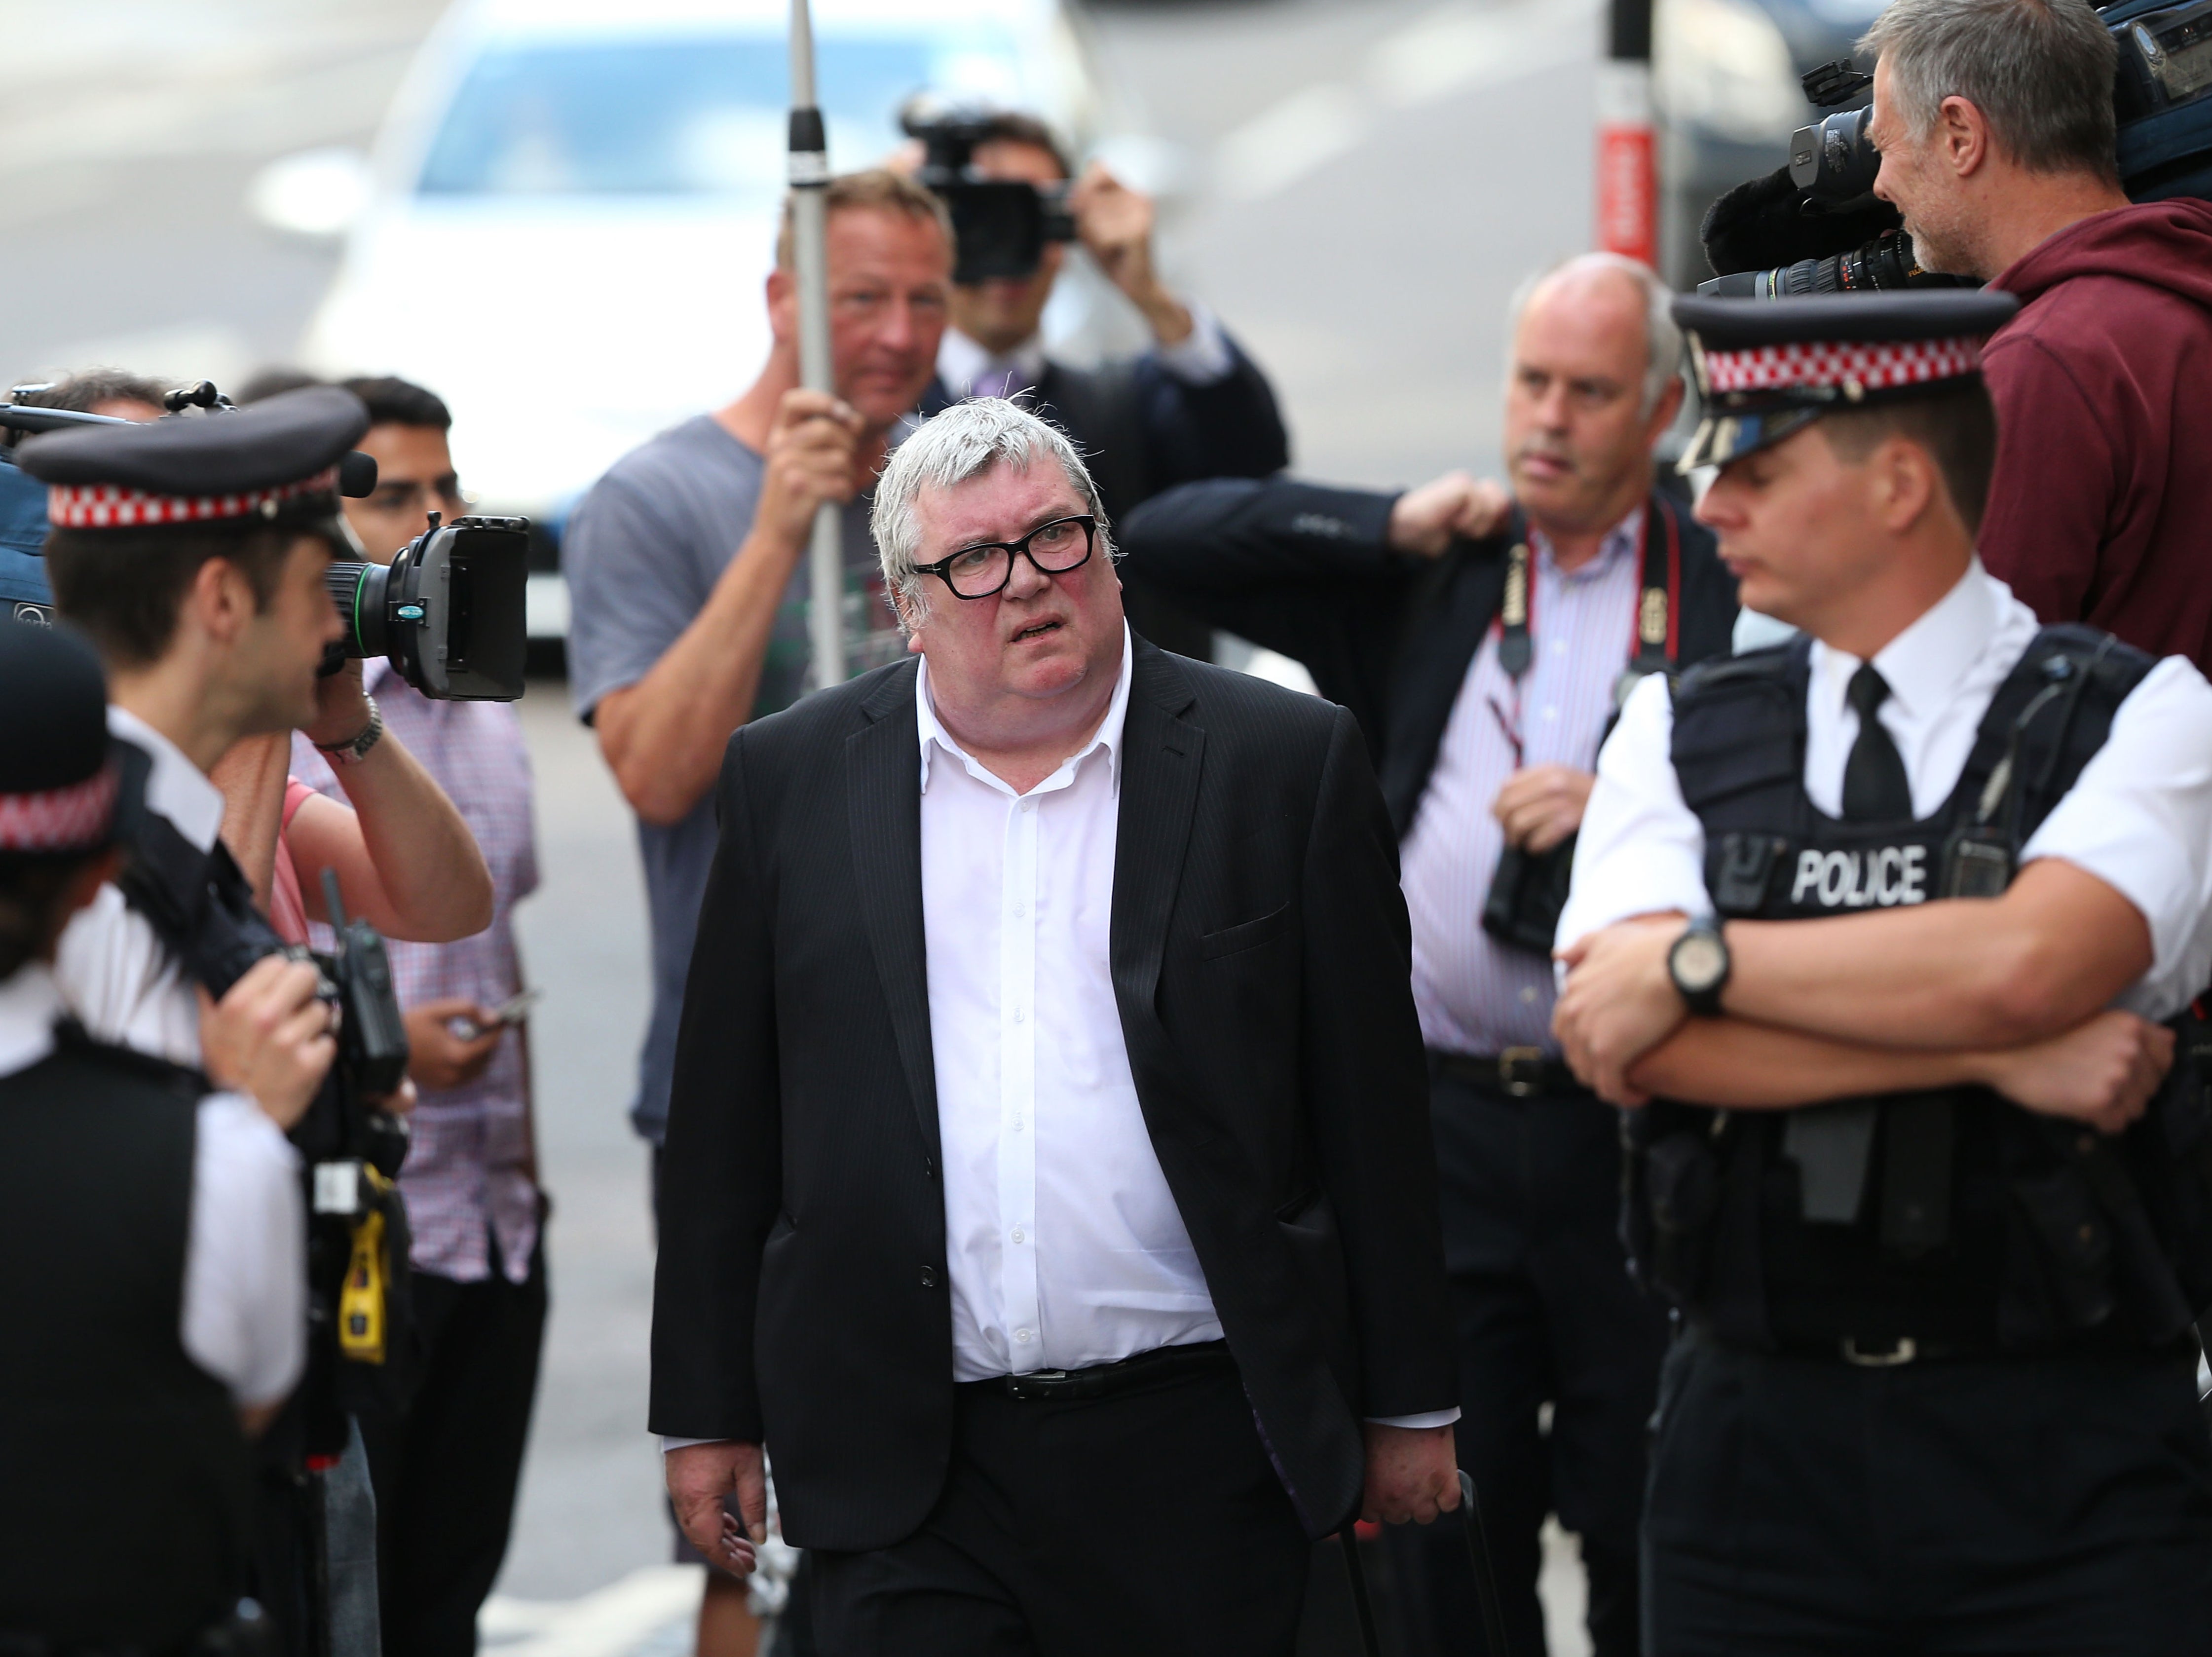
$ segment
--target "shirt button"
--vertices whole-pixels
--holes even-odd
[[[1538,998],[1538,991],[1534,986],[1524,986],[1519,992],[1521,1001],[1525,1005],[1534,1005]]]
[[[938,1274],[933,1267],[924,1266],[920,1271],[920,1285],[927,1290],[933,1290],[937,1286]]]
[[[1025,798],[1021,801],[1021,809],[1024,813],[1033,812],[1036,808],[1036,802],[1032,799]]]
[[[1025,1023],[1026,1017],[1025,1010],[1018,1008],[1014,1011],[1014,1022],[1018,1024]]]
[[[1014,1132],[1018,1132],[1023,1130],[1025,1120],[1018,1114],[1012,1119],[1012,1126]]]
[[[1024,916],[1026,912],[1026,906],[1018,901],[1013,907],[1012,914],[1018,918]]]
[[[1032,1332],[1027,1328],[1021,1328],[1014,1331],[1014,1338],[1018,1344],[1028,1344],[1032,1338]]]
[[[1019,1227],[1012,1231],[1012,1241],[1018,1245],[1025,1241],[1026,1236],[1025,1231]]]

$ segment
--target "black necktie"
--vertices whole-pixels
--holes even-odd
[[[1886,682],[1870,663],[1860,666],[1850,683],[1846,697],[1859,717],[1859,731],[1846,762],[1842,796],[1842,816],[1846,821],[1869,822],[1913,821],[1914,812],[1907,772],[1893,739],[1877,716],[1877,710],[1891,692]]]

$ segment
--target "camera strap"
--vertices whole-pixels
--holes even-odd
[[[1651,672],[1667,671],[1678,658],[1681,561],[1680,526],[1675,506],[1662,492],[1653,491],[1638,531],[1640,586],[1626,666],[1616,690],[1616,707],[1636,680]],[[1534,572],[1529,526],[1517,507],[1510,520],[1506,575],[1497,621],[1498,664],[1517,689],[1534,659]]]

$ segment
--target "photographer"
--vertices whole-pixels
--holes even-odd
[[[1090,458],[1106,511],[1117,524],[1139,503],[1178,483],[1213,477],[1263,477],[1290,464],[1289,440],[1267,379],[1202,304],[1186,304],[1164,288],[1154,266],[1154,203],[1094,161],[1066,193],[1075,234],[1098,267],[1142,315],[1155,343],[1137,359],[1082,369],[1047,357],[1040,334],[1042,318],[1066,262],[1066,243],[1048,241],[1031,274],[954,284],[949,325],[938,355],[939,384],[922,404],[925,416],[967,396],[1030,397],[1030,406],[1067,431]],[[969,161],[975,177],[1049,188],[1066,185],[1072,175],[1067,158],[1045,124],[1030,116],[1003,112],[987,118]],[[1133,627],[1144,637],[1179,653],[1211,659],[1211,631],[1143,581],[1125,579],[1125,598]]]
[[[47,527],[45,488],[15,467],[10,452],[16,433],[0,429],[0,610],[19,620],[38,621],[51,616],[52,601],[41,554]],[[152,420],[162,415],[162,389],[151,381],[116,369],[96,369],[81,372],[58,384],[18,387],[10,394],[15,404],[62,409],[136,420]]]
[[[264,960],[206,1014],[206,1047],[228,1053],[262,1108],[232,1093],[208,1094],[199,1075],[95,1043],[68,1021],[51,962],[62,929],[112,874],[120,775],[99,665],[90,649],[65,630],[0,628],[0,695],[15,716],[0,727],[0,1290],[10,1317],[0,1364],[0,1646],[9,1650],[176,1651],[230,1624],[250,1583],[252,1475],[246,1435],[260,1432],[299,1377],[303,1362],[302,1205],[294,1155],[280,1131],[305,1110],[335,1053],[312,968]],[[100,1545],[120,1493],[161,1528],[159,1546],[121,1549]]]
[[[1538,1533],[1548,1510],[1583,1539],[1593,1646],[1602,1657],[1634,1652],[1643,1439],[1665,1333],[1662,1316],[1630,1284],[1613,1226],[1619,1165],[1614,1114],[1570,1077],[1549,1035],[1552,932],[1599,744],[1626,680],[1726,653],[1736,612],[1735,585],[1686,509],[1656,487],[1651,451],[1680,407],[1681,344],[1663,285],[1642,264],[1593,253],[1527,283],[1516,302],[1504,415],[1513,512],[1498,533],[1485,487],[1458,473],[1398,496],[1279,480],[1194,484],[1138,508],[1122,530],[1129,564],[1214,622],[1305,663],[1325,695],[1350,707],[1365,731],[1396,831],[1412,928],[1413,993],[1428,1048],[1446,1251],[1458,1319],[1461,1459],[1481,1493],[1515,1651],[1541,1649]],[[1475,1618],[1463,1557],[1421,1534],[1398,1544],[1419,1558],[1435,1649],[1452,1649]],[[1555,1409],[1548,1439],[1538,1417],[1547,1400]]]
[[[2212,521],[2212,422],[2203,417],[2203,389],[2212,383],[2212,203],[2181,198],[2131,205],[2119,185],[2115,159],[2115,41],[2087,0],[1893,0],[1860,46],[1877,54],[1870,137],[1882,155],[1875,191],[1900,209],[1923,269],[1981,279],[2022,300],[2021,313],[1988,345],[1984,372],[2001,422],[1996,472],[1978,545],[1988,568],[2047,622],[2084,621],[2156,653],[2176,652],[2212,667],[2212,585],[2203,579],[2204,525]]]
[[[501,1011],[523,991],[513,907],[538,886],[529,760],[516,711],[506,702],[434,700],[415,689],[381,657],[366,663],[362,676],[387,725],[455,804],[491,874],[490,924],[453,943],[392,943],[390,955],[419,1094],[400,1182],[412,1235],[414,1350],[395,1389],[365,1386],[351,1399],[363,1433],[377,1498],[382,1632],[386,1650],[430,1657],[474,1651],[477,1617],[505,1554],[527,1435],[547,1304],[534,1157],[526,1024]],[[467,512],[448,445],[449,410],[433,392],[396,378],[344,381],[368,409],[371,425],[358,444],[379,465],[374,491],[343,506],[368,558],[386,564],[425,528],[428,512],[453,519]],[[345,775],[297,733],[289,750],[294,785],[319,790],[292,822],[340,800]],[[318,884],[303,868],[302,891]]]

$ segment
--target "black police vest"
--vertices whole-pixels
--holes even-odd
[[[1632,1120],[1623,1229],[1639,1274],[1724,1338],[1755,1345],[1854,1342],[1880,1350],[1909,1338],[1924,1350],[2034,1349],[2071,1341],[2153,1344],[2176,1338],[2212,1299],[2212,1126],[2192,1019],[2164,1094],[2119,1140],[2021,1109],[1985,1088],[1832,1103],[1809,1112],[1716,1111],[1662,1101]],[[1809,640],[1703,666],[1684,678],[1675,695],[1673,760],[1684,798],[1706,831],[1708,888],[1722,916],[1795,920],[2003,891],[2024,844],[2104,743],[2114,713],[2153,665],[2148,656],[2083,627],[2043,628],[1996,693],[1952,795],[1929,819],[1897,823],[1841,822],[1814,808],[1802,786]]]
[[[152,1059],[95,1044],[65,1025],[52,1054],[0,1082],[0,1649],[15,1635],[159,1654],[173,1650],[228,1611],[246,1584],[252,1524],[250,1455],[224,1386],[193,1363],[181,1344],[180,1322],[200,1079]]]

